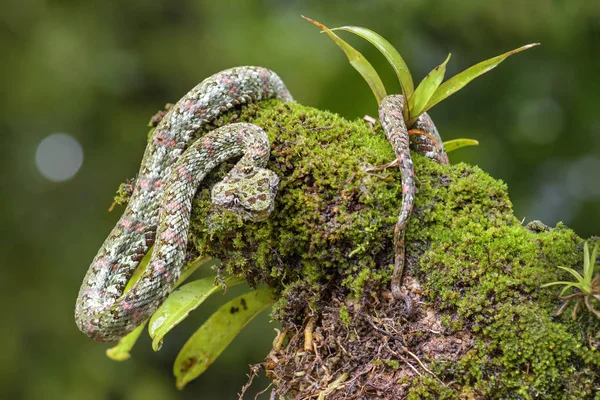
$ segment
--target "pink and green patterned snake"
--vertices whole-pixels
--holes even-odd
[[[120,339],[152,315],[171,292],[180,276],[186,252],[192,200],[199,185],[208,173],[225,160],[238,156],[243,156],[222,181],[213,186],[211,193],[213,203],[236,212],[244,219],[259,221],[266,219],[273,210],[279,179],[275,173],[265,168],[270,157],[270,145],[266,133],[260,128],[250,123],[236,123],[216,129],[193,142],[195,133],[224,112],[239,105],[271,98],[294,101],[282,81],[273,71],[259,67],[236,67],[218,73],[206,79],[189,92],[171,108],[156,127],[146,148],[132,196],[126,209],[91,263],[80,289],[75,309],[75,320],[81,331],[97,341],[114,341]],[[411,212],[416,191],[407,130],[402,117],[403,97],[396,95],[385,98],[380,107],[380,120],[397,156],[403,179],[403,203],[394,234],[395,265],[391,290],[398,299],[404,260],[404,231]],[[424,114],[413,127],[421,133],[414,149],[439,162],[448,162],[437,132],[428,116]],[[154,248],[149,262],[140,279],[125,293],[125,286],[142,258],[154,243]]]

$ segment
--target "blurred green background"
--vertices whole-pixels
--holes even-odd
[[[122,211],[106,212],[118,184],[136,174],[144,147],[147,120],[167,102],[174,102],[206,76],[235,65],[261,65],[279,72],[298,102],[338,113],[351,119],[377,114],[373,94],[334,44],[299,15],[305,14],[331,27],[349,24],[373,28],[398,47],[418,81],[451,52],[448,77],[479,61],[533,41],[543,45],[512,58],[430,112],[445,140],[461,137],[477,138],[482,145],[452,153],[451,162],[466,161],[507,182],[518,218],[539,219],[552,226],[561,220],[584,237],[600,233],[600,79],[600,1],[425,1],[421,0],[319,1],[284,0],[224,1],[80,1],[4,0],[0,17],[0,96],[1,178],[0,214],[2,267],[0,271],[1,326],[0,331],[0,399],[233,399],[245,381],[249,363],[259,363],[270,347],[275,327],[266,313],[252,323],[208,372],[181,392],[176,391],[170,367],[180,346],[208,314],[201,310],[167,337],[163,350],[154,354],[146,337],[137,345],[132,359],[123,363],[110,362],[103,354],[107,346],[93,342],[77,331],[72,316],[77,291],[88,265]],[[341,33],[375,64],[390,92],[398,91],[398,83],[386,62],[368,43]],[[217,295],[203,310],[211,310],[224,299]],[[267,385],[264,379],[253,386],[256,392]]]

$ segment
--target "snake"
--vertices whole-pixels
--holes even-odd
[[[187,247],[192,201],[199,186],[210,171],[223,162],[234,157],[241,157],[228,174],[211,188],[211,203],[230,210],[246,220],[263,222],[273,211],[280,177],[266,167],[270,156],[270,144],[266,133],[258,126],[248,123],[234,123],[220,127],[196,139],[197,132],[224,113],[238,106],[268,99],[277,99],[292,102],[293,98],[280,77],[272,71],[262,67],[244,66],[227,69],[205,79],[170,108],[156,126],[148,142],[128,205],[90,264],[80,288],[75,307],[75,320],[79,329],[90,338],[102,342],[112,342],[122,338],[150,317],[174,289],[183,268]],[[392,281],[392,292],[396,298],[403,296],[400,289],[404,260],[404,234],[413,206],[416,191],[408,132],[402,116],[403,100],[402,95],[390,95],[382,101],[379,109],[382,126],[396,154],[402,177],[402,206],[394,231],[395,266]],[[412,143],[413,149],[440,163],[448,162],[438,133],[429,116],[422,114],[409,132],[417,133],[420,139]],[[153,245],[152,255],[139,279],[126,291],[127,284],[142,259]]]

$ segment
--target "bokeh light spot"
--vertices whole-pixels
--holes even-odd
[[[81,166],[83,161],[83,149],[77,140],[70,135],[63,133],[56,133],[48,136],[41,141],[37,148],[35,156],[35,162],[38,169],[43,176],[49,180],[56,182],[64,181],[73,177],[77,172]]]

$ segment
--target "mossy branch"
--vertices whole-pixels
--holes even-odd
[[[274,348],[264,365],[278,394],[306,398],[328,391],[328,399],[363,398],[418,398],[485,397],[594,398],[600,385],[600,323],[592,314],[583,315],[576,321],[553,317],[561,303],[554,290],[539,287],[564,275],[557,265],[577,267],[581,259],[582,240],[563,224],[551,229],[539,223],[525,226],[514,216],[506,185],[473,166],[462,164],[442,167],[420,156],[414,156],[419,193],[407,237],[407,275],[404,279],[410,295],[418,306],[418,313],[408,321],[402,317],[402,305],[393,300],[387,290],[393,263],[392,232],[401,199],[401,175],[393,168],[372,174],[368,167],[392,161],[393,153],[379,127],[373,132],[364,121],[349,122],[333,114],[298,105],[273,101],[251,106],[223,117],[216,125],[235,120],[249,120],[266,129],[272,142],[271,168],[282,178],[275,211],[265,223],[247,223],[210,206],[208,187],[231,167],[223,166],[197,195],[192,229],[198,252],[220,258],[228,272],[245,276],[251,284],[268,283],[279,295],[272,314],[288,331],[287,343]],[[307,348],[305,337],[312,337]]]
[[[536,221],[525,226],[514,216],[506,185],[473,166],[461,163],[442,167],[418,155],[414,156],[418,193],[407,236],[405,289],[417,307],[417,313],[407,320],[403,317],[403,304],[394,301],[388,290],[393,265],[392,234],[401,201],[401,176],[394,167],[373,173],[371,167],[388,163],[395,157],[382,131],[361,120],[350,122],[334,114],[294,104],[271,101],[250,105],[221,117],[210,128],[235,121],[250,121],[266,129],[272,144],[270,167],[282,178],[275,210],[267,221],[253,224],[211,206],[209,188],[233,166],[227,162],[210,175],[197,194],[193,208],[192,241],[198,253],[221,259],[225,272],[242,276],[254,285],[267,283],[278,296],[272,314],[285,328],[262,366],[273,380],[273,392],[286,397],[339,399],[354,398],[574,398],[594,398],[600,391],[600,321],[589,313],[581,313],[576,321],[553,316],[562,303],[554,289],[540,287],[544,283],[566,278],[557,265],[579,269],[583,240],[561,223],[552,229]]]

